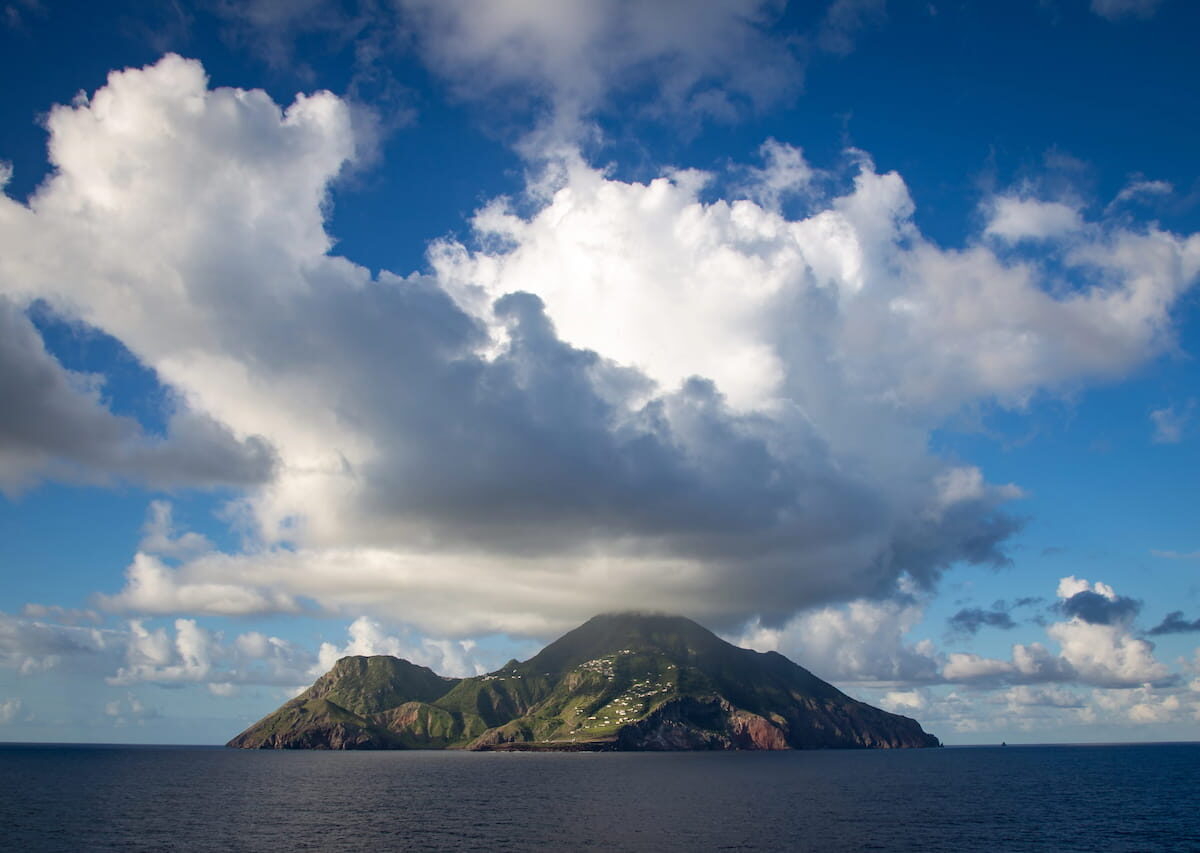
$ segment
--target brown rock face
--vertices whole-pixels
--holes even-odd
[[[886,712],[854,700],[834,702],[796,696],[794,705],[787,716],[788,743],[794,748],[896,748],[935,747],[941,745],[936,737],[925,732],[915,720]]]
[[[618,735],[618,748],[633,750],[725,750],[734,749],[757,750],[783,750],[789,748],[785,735],[776,724],[759,715],[735,708],[723,698],[716,697],[707,700],[684,698],[667,703],[644,719],[623,728]]]
[[[788,718],[780,716],[775,720],[735,707],[720,696],[707,699],[683,698],[667,703],[644,719],[623,728],[617,738],[618,748],[632,750],[773,750],[825,748],[898,748],[939,746],[938,739],[924,732],[915,721],[887,713],[861,703],[838,703],[809,700],[797,702]]]
[[[766,750],[785,750],[790,748],[785,735],[778,725],[759,715],[743,711],[735,711],[729,718],[730,736],[735,749]]]

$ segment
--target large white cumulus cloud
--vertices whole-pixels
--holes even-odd
[[[342,612],[387,614],[443,636],[489,630],[537,634],[568,626],[600,609],[636,605],[684,611],[729,626],[756,615],[775,626],[802,607],[891,594],[900,582],[928,586],[954,561],[999,562],[1014,523],[1001,508],[1019,490],[991,484],[970,465],[949,465],[926,451],[928,431],[962,406],[995,399],[1017,405],[1039,390],[1124,373],[1169,341],[1170,305],[1197,275],[1200,239],[1087,223],[1050,241],[1082,286],[1063,287],[1011,246],[944,250],[922,239],[901,177],[877,173],[865,157],[849,190],[814,202],[812,215],[794,220],[750,200],[702,202],[703,174],[673,172],[647,184],[621,182],[568,155],[555,163],[556,187],[529,216],[496,201],[476,217],[478,244],[438,243],[427,274],[371,273],[334,254],[323,223],[328,184],[356,152],[349,111],[330,93],[302,96],[283,111],[263,93],[209,88],[200,64],[169,55],[153,67],[116,73],[90,100],[54,110],[48,120],[54,173],[27,205],[0,197],[0,294],[19,307],[37,298],[118,338],[187,403],[243,443],[262,435],[279,459],[270,483],[246,490],[242,509],[260,539],[247,553],[186,555],[177,566],[143,553],[129,568],[130,585],[104,604],[134,613],[249,613],[317,605]],[[795,174],[807,174],[798,151],[776,148]]]
[[[913,204],[899,174],[879,174],[864,157],[852,188],[812,215],[795,221],[749,200],[701,202],[706,175],[684,171],[641,185],[614,180],[576,160],[571,162],[565,184],[537,214],[523,219],[499,201],[479,213],[474,221],[482,237],[507,250],[469,253],[461,245],[442,243],[433,257],[440,275],[464,305],[486,306],[496,295],[520,289],[540,295],[563,339],[635,365],[669,388],[695,372],[714,379],[736,406],[758,408],[783,401],[798,404],[829,438],[873,444],[875,430],[865,423],[857,429],[844,417],[893,412],[888,418],[927,425],[966,403],[989,398],[1018,403],[1037,391],[1081,380],[1119,376],[1167,343],[1171,304],[1200,271],[1200,237],[1183,238],[1151,228],[1138,232],[1093,224],[1078,235],[1051,228],[1039,230],[1066,271],[1056,276],[1029,258],[999,254],[982,244],[946,251],[923,239],[912,221]],[[997,198],[987,233],[1011,218],[1014,199]]]

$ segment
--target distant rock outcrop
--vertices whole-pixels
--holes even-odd
[[[620,613],[598,616],[567,634],[524,663],[513,661],[490,675],[450,680],[401,659],[385,656],[343,658],[309,689],[229,742],[233,747],[323,749],[459,748],[482,750],[642,750],[868,748],[936,747],[940,743],[914,720],[858,702],[776,652],[761,653],[733,646],[687,618],[659,614]]]

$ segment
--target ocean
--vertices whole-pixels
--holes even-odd
[[[11,745],[0,745],[0,846],[9,851],[549,850],[1020,851],[1200,851],[1200,744],[968,747],[925,750],[696,753],[531,753],[242,751],[211,747]]]

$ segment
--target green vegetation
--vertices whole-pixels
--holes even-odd
[[[458,680],[443,678],[429,670],[389,656],[344,658],[305,692],[234,739],[229,745],[256,748],[406,748],[539,749],[604,748],[639,749],[869,747],[930,746],[938,743],[914,721],[857,702],[780,655],[736,648],[687,618],[666,615],[626,613],[598,616],[562,637],[527,662],[512,661],[492,674]]]
[[[359,715],[370,715],[393,708],[407,701],[434,702],[460,681],[443,677],[426,668],[391,656],[351,656],[340,659],[328,673],[320,678],[301,697],[323,698]]]

